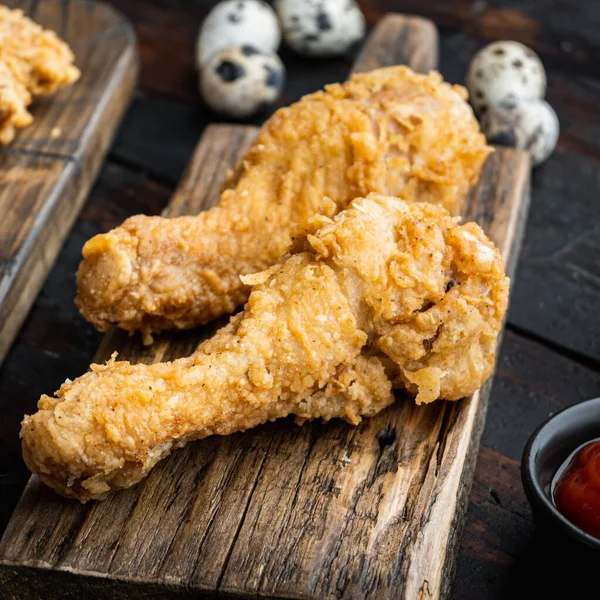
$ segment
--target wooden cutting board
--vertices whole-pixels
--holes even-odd
[[[38,23],[57,32],[72,48],[82,75],[75,84],[51,96],[38,99],[31,107],[34,118],[32,125],[19,131],[13,143],[6,147],[0,147],[0,364],[27,314],[94,180],[118,125],[133,94],[138,68],[135,35],[131,26],[122,16],[105,4],[71,0],[8,1],[2,0],[2,4],[22,9]]]
[[[32,476],[0,544],[0,580],[7,598],[170,598],[225,597],[429,599],[448,595],[490,388],[490,382],[468,400],[417,407],[405,399],[355,428],[340,422],[313,422],[298,428],[290,418],[227,437],[212,437],[189,445],[162,462],[141,484],[101,502],[84,505],[61,498]],[[487,161],[481,181],[465,202],[464,217],[477,220],[497,243],[512,273],[519,250],[529,198],[529,156],[516,150],[500,149]],[[258,131],[254,127],[212,126],[208,128],[165,215],[173,217],[205,210],[216,203],[225,173],[243,155]],[[422,19],[392,15],[380,22],[355,65],[357,70],[405,62],[425,71],[436,64],[437,40],[434,25]],[[103,363],[115,349],[122,359],[150,363],[190,354],[214,328],[161,336],[150,349],[116,330],[106,336],[94,360]]]

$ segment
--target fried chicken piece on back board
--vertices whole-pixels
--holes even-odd
[[[392,382],[397,380],[416,396],[417,402],[430,402],[438,398],[457,399],[476,391],[492,371],[498,333],[507,304],[508,284],[500,254],[474,222],[459,227],[443,207],[375,195],[356,200],[334,219],[314,215],[288,254],[267,270],[244,278],[253,288],[246,308],[188,358],[150,365],[111,361],[72,381],[67,381],[54,398],[42,396],[36,414],[24,418],[22,432],[24,457],[29,468],[61,493],[85,501],[137,483],[160,459],[189,441],[215,434],[226,434],[291,414],[303,419],[340,417],[356,425],[363,416],[372,416],[393,401]]]
[[[24,15],[23,11],[19,9],[12,10],[4,6],[0,6],[0,144],[7,144],[13,139],[17,129],[30,125],[32,117],[27,108],[35,96],[50,94],[62,87],[71,84],[79,78],[80,72],[73,64],[74,56],[68,45],[53,31],[44,29]]]
[[[439,74],[418,75],[406,67],[390,67],[352,76],[345,84],[335,84],[279,111],[264,125],[252,147],[231,176],[217,206],[199,215],[173,218],[136,216],[129,219],[120,227],[91,239],[84,247],[78,278],[77,304],[84,317],[103,331],[113,324],[130,331],[141,330],[149,342],[152,333],[167,329],[183,329],[207,322],[234,309],[246,300],[249,290],[238,277],[272,266],[289,244],[292,227],[328,207],[331,215],[345,208],[353,198],[373,191],[402,197],[409,201],[427,201],[442,204],[455,214],[490,151],[465,100],[464,88],[443,83]],[[323,203],[326,196],[334,203]]]

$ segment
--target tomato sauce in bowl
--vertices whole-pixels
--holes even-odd
[[[595,439],[577,448],[566,460],[557,471],[552,484],[552,499],[557,509],[572,523],[590,535],[600,539],[600,439]]]

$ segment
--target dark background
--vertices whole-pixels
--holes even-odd
[[[441,40],[440,69],[447,81],[463,83],[470,57],[487,42],[513,38],[533,48],[541,56],[548,73],[548,99],[560,117],[561,133],[556,153],[533,173],[531,209],[521,259],[512,290],[511,305],[474,480],[452,597],[462,600],[528,597],[574,597],[576,587],[585,590],[588,597],[599,597],[591,563],[539,538],[520,483],[519,460],[527,437],[542,420],[563,407],[600,394],[600,0],[360,0],[370,26],[388,11],[411,13],[429,17],[438,25]],[[54,392],[67,377],[73,378],[86,370],[102,336],[81,318],[73,305],[74,279],[83,243],[90,237],[115,226],[134,213],[157,214],[166,205],[206,123],[218,120],[200,101],[194,64],[194,38],[202,19],[214,2],[174,0],[122,0],[111,2],[133,21],[139,38],[142,68],[139,88],[96,183],[0,373],[0,533],[3,529],[29,475],[21,460],[18,432],[23,413],[34,411],[39,395]],[[329,82],[345,80],[353,58],[320,61],[299,59],[284,49],[280,53],[288,69],[288,80],[280,104],[287,104]]]

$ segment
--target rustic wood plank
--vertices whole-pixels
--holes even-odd
[[[73,48],[82,76],[78,82],[51,97],[40,99],[32,108],[35,119],[31,126],[19,132],[13,144],[2,150],[0,161],[0,203],[5,206],[1,213],[7,215],[0,226],[0,358],[1,362],[28,312],[42,283],[92,184],[118,124],[132,95],[137,71],[135,40],[131,27],[112,9],[101,3],[90,3],[81,1],[42,0],[36,3],[10,2],[11,6],[22,6],[44,26],[56,29]]]
[[[447,594],[489,388],[487,384],[483,391],[459,403],[441,403],[417,409],[410,401],[402,401],[355,429],[340,423],[312,423],[298,429],[289,419],[225,438],[210,438],[182,449],[160,465],[138,487],[114,495],[106,502],[82,506],[60,498],[32,477],[2,540],[0,579],[13,594],[54,597],[80,589],[97,590],[101,586],[116,599],[133,593],[141,597],[181,596],[205,593],[306,598],[375,597],[439,597]],[[524,221],[520,218],[528,198],[527,155],[502,149],[488,161],[484,183],[472,193],[467,209],[491,232],[509,264],[513,264]],[[217,173],[234,162],[255,133],[251,128],[229,127],[209,128],[168,215],[187,212],[187,189],[201,194],[190,213],[209,205],[216,199]],[[106,337],[96,358],[103,361],[115,347],[125,359],[148,362],[170,359],[191,352],[205,332],[194,331],[162,337],[149,350],[117,333]]]
[[[598,308],[600,301],[600,213],[597,194],[600,184],[600,163],[595,159],[558,152],[544,165],[545,173],[533,173],[534,181],[537,185],[532,202],[531,221],[525,241],[518,279],[514,289],[514,302],[509,315],[510,322],[538,338],[569,349],[581,359],[589,358],[591,363],[600,369],[600,312]]]

